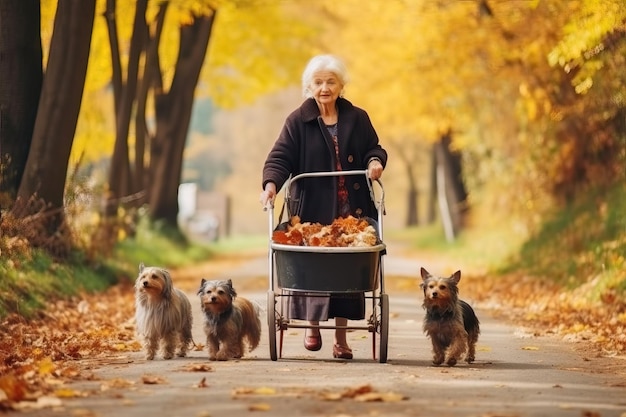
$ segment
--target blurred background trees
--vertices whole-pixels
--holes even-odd
[[[288,112],[301,102],[299,76],[308,59],[315,53],[330,52],[345,58],[351,77],[345,96],[368,111],[391,158],[385,177],[389,225],[396,228],[433,221],[433,148],[447,138],[449,153],[459,156],[462,166],[460,184],[466,193],[451,201],[462,226],[484,227],[487,222],[527,237],[539,227],[549,211],[592,189],[604,189],[624,181],[626,161],[626,117],[625,108],[626,6],[622,0],[538,0],[518,2],[496,0],[374,1],[140,0],[134,1],[96,0],[93,31],[83,22],[81,39],[66,45],[65,53],[91,37],[84,91],[73,84],[80,83],[81,59],[69,60],[54,48],[54,38],[63,36],[57,22],[70,18],[75,0],[29,0],[0,6],[0,47],[8,59],[2,61],[0,145],[2,157],[2,208],[5,219],[18,194],[25,199],[36,196],[44,199],[43,213],[71,209],[70,202],[86,201],[97,216],[79,216],[84,230],[96,231],[106,227],[108,238],[116,240],[132,231],[130,211],[145,206],[152,220],[177,227],[179,182],[200,181],[204,190],[222,193],[231,201],[230,228],[236,233],[262,233],[267,225],[257,203],[261,165]],[[73,122],[73,104],[61,104],[82,95],[79,118]],[[45,115],[50,106],[61,111],[57,126]],[[62,145],[75,129],[68,158]],[[62,74],[54,74],[57,59],[66,62]],[[48,149],[29,143],[42,136]],[[45,74],[44,88],[40,90],[42,62]],[[27,211],[12,210],[19,217],[33,214]],[[41,27],[33,20],[41,9]],[[34,177],[48,181],[44,190]],[[36,173],[23,182],[24,172]]]

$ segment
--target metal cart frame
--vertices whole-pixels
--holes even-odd
[[[389,319],[389,297],[385,292],[383,258],[386,248],[384,243],[371,247],[316,247],[298,246],[277,244],[272,241],[272,236],[275,229],[274,209],[273,204],[265,209],[269,212],[269,288],[267,294],[267,318],[269,338],[270,359],[275,361],[282,356],[284,333],[288,328],[304,328],[360,330],[366,330],[372,334],[372,352],[373,360],[377,360],[377,337],[381,338],[378,347],[378,362],[383,363],[387,362]],[[376,252],[377,262],[373,286],[364,290],[346,292],[353,292],[364,293],[365,299],[371,303],[371,313],[365,325],[352,325],[342,326],[302,324],[293,322],[283,314],[283,303],[277,301],[283,297],[297,297],[300,290],[305,297],[315,296],[316,292],[324,293],[333,292],[343,292],[334,290],[330,291],[313,288],[287,289],[278,287],[276,264],[276,252],[284,250],[298,252],[315,254],[322,257],[326,254],[345,254],[349,257],[351,253]],[[378,213],[377,220],[377,231],[379,239],[383,241],[384,189],[381,180],[374,181],[378,184],[380,197],[377,201],[372,179],[368,177],[366,169],[365,170],[340,171],[305,173],[294,176],[285,186],[285,204],[289,204],[289,197],[290,183],[303,178],[336,176],[365,175],[371,198],[374,203]]]

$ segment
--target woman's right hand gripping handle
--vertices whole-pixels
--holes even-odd
[[[267,210],[273,208],[273,205],[276,194],[276,186],[273,182],[269,182],[265,185],[265,189],[261,192],[260,197],[260,202],[264,210]]]

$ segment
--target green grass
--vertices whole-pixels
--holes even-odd
[[[12,313],[17,313],[25,317],[32,317],[52,300],[71,296],[80,291],[94,292],[103,290],[116,281],[117,272],[104,264],[94,265],[88,265],[80,262],[80,256],[62,264],[54,262],[51,258],[42,252],[36,250],[30,258],[7,260],[0,261],[0,314],[0,318]]]
[[[111,256],[103,256],[97,259],[86,259],[83,253],[76,252],[60,263],[43,252],[35,250],[30,255],[15,259],[0,259],[0,318],[12,313],[17,313],[26,318],[34,317],[51,300],[70,297],[84,291],[89,292],[101,291],[118,282],[135,279],[140,261],[150,265],[161,265],[171,268],[209,259],[215,254],[209,245],[189,241],[179,234],[163,228],[151,229],[145,222],[141,222],[134,237],[126,239],[118,243]]]
[[[226,254],[253,251],[260,251],[268,248],[269,240],[268,235],[240,235],[238,236],[234,236],[219,240],[215,242],[211,242],[208,246],[215,254]]]
[[[493,275],[520,273],[556,283],[572,291],[580,289],[590,301],[597,300],[609,291],[626,298],[626,185],[619,184],[611,188],[582,194],[576,200],[552,213],[535,234],[526,238],[511,231],[511,225],[503,223],[464,230],[454,242],[447,242],[440,224],[386,232],[385,240],[394,240],[405,244],[415,251],[426,251],[446,259],[476,268],[483,268]]]
[[[174,268],[206,261],[218,255],[264,250],[268,244],[266,235],[250,236],[237,236],[212,242],[194,241],[175,231],[156,225],[151,226],[143,219],[138,226],[135,235],[120,242],[116,245],[111,255],[92,260],[85,259],[84,254],[77,252],[61,263],[54,260],[41,251],[33,251],[31,255],[16,259],[0,259],[0,319],[12,313],[17,313],[26,318],[34,317],[51,300],[70,297],[84,291],[89,292],[101,291],[118,282],[134,280],[140,263]]]
[[[518,256],[501,271],[521,270],[534,276],[544,277],[570,288],[575,288],[594,279],[595,283],[589,297],[596,298],[604,291],[611,288],[623,293],[626,289],[626,187],[621,184],[609,189],[586,193],[563,209],[555,213],[544,223],[542,228],[522,246]]]
[[[400,230],[390,230],[385,233],[385,240],[399,242],[408,246],[413,251],[434,253],[438,256],[476,269],[491,270],[500,267],[521,245],[520,238],[512,234],[506,229],[495,226],[488,229],[484,228],[465,229],[450,243],[446,238],[442,225],[438,222],[427,226],[413,227]]]

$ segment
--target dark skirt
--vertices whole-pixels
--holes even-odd
[[[289,294],[284,299],[283,307],[287,313],[287,318],[292,319],[312,321],[325,321],[331,318],[339,317],[351,320],[360,320],[365,318],[365,297],[364,293],[317,293],[295,292],[284,290],[282,294]]]

